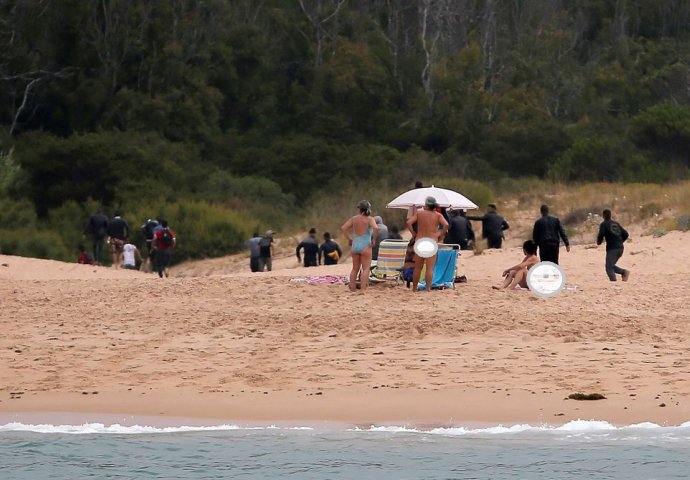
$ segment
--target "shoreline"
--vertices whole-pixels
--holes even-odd
[[[690,421],[690,400],[672,397],[662,400],[650,390],[632,397],[619,394],[609,394],[605,400],[581,401],[566,399],[567,395],[559,393],[540,394],[516,390],[495,392],[481,389],[473,391],[442,391],[382,392],[374,394],[364,391],[338,391],[320,390],[321,396],[299,392],[241,393],[236,395],[188,392],[146,392],[145,397],[127,392],[101,392],[97,395],[85,395],[77,393],[51,393],[29,394],[20,400],[0,402],[0,425],[15,422],[27,424],[43,423],[54,424],[118,423],[123,426],[140,424],[138,419],[146,419],[146,425],[157,427],[235,425],[245,427],[275,426],[290,427],[333,426],[367,428],[374,426],[390,426],[418,428],[422,430],[459,427],[474,428],[521,425],[559,427],[576,420],[605,422],[618,427],[650,422],[662,426],[678,426]]]

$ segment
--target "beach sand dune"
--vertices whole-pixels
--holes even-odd
[[[450,290],[415,295],[403,286],[377,285],[366,292],[350,293],[344,285],[315,285],[290,281],[297,276],[348,275],[350,264],[306,269],[297,266],[294,257],[276,259],[276,271],[252,275],[243,256],[179,265],[166,280],[151,274],[0,255],[0,415],[5,419],[20,419],[37,412],[72,412],[201,417],[249,422],[342,421],[351,423],[448,424],[524,422],[558,424],[577,418],[626,423],[646,421],[674,425],[690,419],[690,312],[686,309],[690,279],[687,274],[690,234],[674,232],[660,238],[634,237],[620,263],[633,271],[630,282],[608,282],[603,267],[604,249],[581,244],[560,255],[569,288],[556,298],[537,299],[528,292],[497,292],[489,288],[500,280],[500,271],[522,259],[518,248],[464,254],[459,265],[470,281]],[[579,401],[566,398],[575,393],[603,393],[605,400]]]

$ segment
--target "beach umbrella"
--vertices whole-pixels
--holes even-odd
[[[408,191],[400,195],[385,206],[388,208],[394,208],[407,209],[413,206],[423,206],[427,197],[434,197],[440,207],[469,210],[479,208],[473,202],[461,194],[452,190],[432,186],[430,187],[416,188]]]

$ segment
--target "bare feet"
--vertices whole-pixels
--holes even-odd
[[[623,282],[627,282],[630,276],[630,271],[626,269],[622,275],[622,280]]]

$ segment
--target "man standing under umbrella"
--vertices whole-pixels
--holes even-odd
[[[487,213],[482,216],[467,216],[466,218],[470,220],[481,221],[482,223],[482,238],[487,239],[487,247],[491,249],[493,248],[500,249],[504,238],[503,232],[510,228],[509,225],[502,216],[497,213],[497,208],[495,204],[491,203],[487,205]]]
[[[430,238],[437,242],[444,238],[449,228],[449,224],[441,214],[435,210],[438,206],[435,198],[430,196],[426,198],[424,209],[419,211],[407,220],[407,225],[411,232],[413,232],[412,224],[417,223],[417,232],[413,234],[413,239]],[[421,275],[422,268],[426,265],[426,278],[427,292],[431,290],[434,266],[436,262],[436,254],[428,258],[424,258],[415,253],[415,264],[413,276],[413,291],[418,291],[418,285]],[[438,229],[440,224],[443,229]]]
[[[465,209],[451,210],[451,217],[449,223],[449,230],[444,242],[448,244],[459,244],[462,250],[467,250],[471,248],[470,242],[474,241],[475,236],[472,227],[471,222],[467,219]]]

